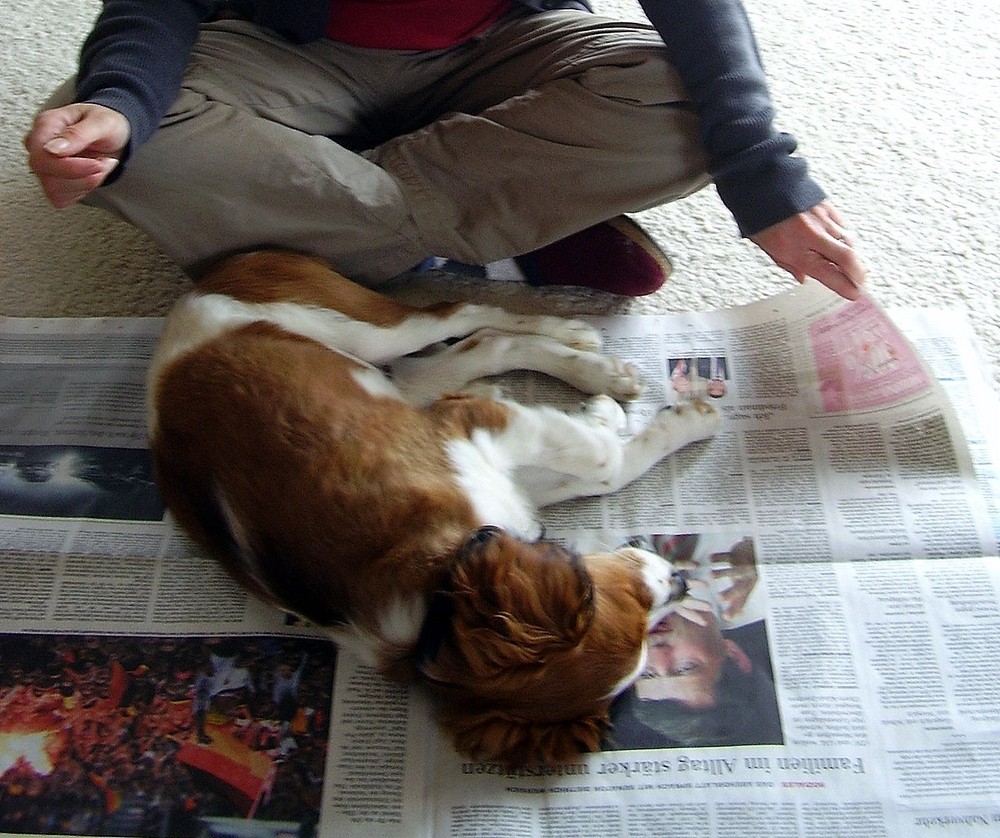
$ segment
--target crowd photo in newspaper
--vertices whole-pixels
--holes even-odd
[[[578,551],[636,546],[668,558],[703,607],[670,614],[651,629],[646,669],[614,703],[600,751],[554,765],[512,766],[460,757],[435,723],[433,704],[420,688],[394,684],[330,642],[322,631],[248,595],[174,527],[156,488],[146,444],[143,380],[161,322],[155,319],[3,320],[0,340],[0,831],[13,834],[176,836],[641,836],[1000,835],[1000,706],[996,699],[1000,623],[998,407],[966,320],[950,313],[884,312],[868,298],[849,305],[813,282],[759,303],[709,314],[591,317],[609,351],[639,366],[648,386],[628,410],[629,432],[640,430],[661,408],[698,397],[717,406],[723,421],[716,437],[683,450],[616,494],[558,504],[543,510],[546,535]],[[519,400],[571,406],[580,394],[538,374],[517,374],[501,382]]]

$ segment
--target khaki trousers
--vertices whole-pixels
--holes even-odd
[[[696,118],[686,104],[683,88],[653,28],[570,11],[529,14],[518,11],[474,40],[451,49],[427,52],[371,50],[325,41],[296,46],[245,21],[227,20],[204,25],[177,100],[152,138],[135,153],[121,178],[93,193],[88,202],[114,211],[149,234],[172,259],[192,274],[227,253],[265,246],[285,247],[320,255],[346,275],[372,285],[403,272],[432,254],[479,265],[526,252],[623,212],[641,210],[685,195],[708,183]],[[69,85],[55,99],[72,96]]]

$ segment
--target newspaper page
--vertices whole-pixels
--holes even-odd
[[[389,683],[313,631],[240,591],[171,525],[153,484],[145,437],[143,381],[159,320],[1,320],[0,336],[0,830],[10,833],[152,835],[746,835],[763,828],[793,835],[1000,834],[1000,715],[994,695],[998,628],[996,414],[984,391],[966,323],[938,316],[904,320],[934,374],[883,313],[868,300],[847,306],[817,287],[807,286],[752,306],[704,315],[601,318],[607,349],[640,365],[649,387],[629,413],[634,430],[664,406],[695,396],[713,400],[724,416],[719,437],[682,452],[617,495],[547,509],[548,532],[581,548],[632,542],[660,552],[709,584],[716,618],[702,637],[680,624],[653,638],[650,670],[616,705],[604,750],[568,765],[512,771],[459,758],[435,732],[432,710],[420,692]],[[577,396],[530,374],[506,382],[513,394],[570,403]],[[956,418],[941,386],[962,409]]]
[[[938,314],[904,317],[929,362],[870,299],[847,306],[817,286],[807,286],[772,300],[734,310],[682,317],[616,318],[598,321],[610,350],[640,363],[652,387],[632,412],[637,428],[662,406],[693,396],[711,399],[724,414],[718,437],[681,452],[617,495],[548,509],[548,533],[585,547],[639,543],[689,567],[712,584],[716,607],[714,625],[703,631],[679,618],[652,642],[648,672],[615,704],[603,751],[560,766],[517,769],[456,758],[444,742],[430,760],[436,835],[821,836],[1000,835],[1000,703],[996,700],[997,642],[1000,631],[1000,568],[997,563],[997,403],[962,320]]]
[[[327,637],[249,596],[172,525],[154,484],[145,431],[144,378],[161,322],[153,319],[47,320],[0,320],[0,815],[0,831],[13,834],[198,835],[303,835],[326,830],[336,807],[349,818],[361,806],[369,824],[413,824],[426,812],[419,775],[429,726],[402,690],[349,661],[342,663]],[[394,834],[413,834],[399,825]]]

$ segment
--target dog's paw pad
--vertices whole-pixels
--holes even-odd
[[[633,400],[642,394],[644,387],[644,382],[641,374],[636,366],[616,358],[611,358],[612,366],[607,389],[608,394],[624,400]]]
[[[709,403],[701,399],[696,399],[691,402],[692,407],[701,415],[706,416],[718,415],[717,409]]]
[[[717,432],[721,420],[720,415],[714,406],[701,400],[694,400],[681,403],[671,408],[666,408],[660,411],[654,420],[654,425],[666,429],[673,427],[679,429],[688,437],[689,441],[695,441],[709,438]]]

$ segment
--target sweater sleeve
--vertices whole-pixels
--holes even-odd
[[[709,174],[713,175],[721,200],[733,214],[742,235],[748,236],[813,206],[825,198],[823,190],[809,176],[805,160],[792,156],[797,144],[791,135],[777,132],[773,126],[774,111],[754,36],[740,0],[640,0],[646,13],[664,41],[701,123],[702,141],[708,157]]]
[[[82,48],[76,90],[76,101],[100,104],[117,110],[127,118],[131,128],[131,135],[126,157],[149,138],[176,97],[200,24],[212,14],[217,4],[211,0],[105,0],[103,9]]]

